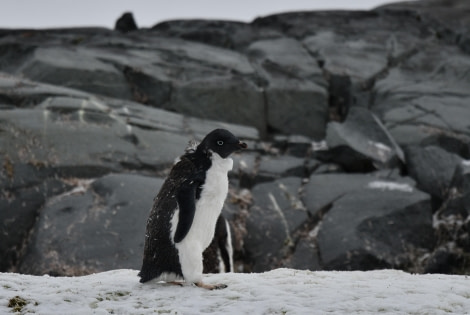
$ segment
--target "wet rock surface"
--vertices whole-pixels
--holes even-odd
[[[148,29],[139,29],[130,12],[118,19],[115,30],[94,28],[39,30],[0,30],[0,255],[0,271],[58,275],[78,275],[111,269],[140,267],[146,219],[154,197],[176,157],[182,154],[189,139],[199,140],[214,128],[226,128],[247,142],[250,150],[234,155],[234,168],[230,175],[230,191],[223,213],[231,228],[236,272],[263,271],[282,266],[315,270],[361,270],[393,268],[414,272],[470,273],[470,195],[469,186],[470,132],[470,71],[469,4],[463,0],[424,0],[383,6],[370,11],[293,12],[257,18],[251,23],[200,20],[166,21]]]

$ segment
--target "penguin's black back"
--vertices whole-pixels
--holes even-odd
[[[165,181],[154,201],[154,203],[147,222],[144,250],[143,264],[139,276],[141,277],[140,282],[146,282],[158,277],[164,273],[173,273],[183,278],[177,250],[171,236],[171,220],[177,206],[177,197],[179,189],[184,182],[195,176],[201,176],[210,166],[210,159],[199,156],[196,152],[184,154],[178,163],[174,165],[168,177]],[[198,198],[200,191],[198,191],[196,198]]]

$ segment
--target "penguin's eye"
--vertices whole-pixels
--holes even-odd
[[[224,143],[224,141],[220,140],[218,140],[217,143],[217,145],[222,146]]]

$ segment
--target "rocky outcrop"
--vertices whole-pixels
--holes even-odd
[[[470,93],[469,4],[462,0],[427,0],[383,6],[371,11],[294,12],[258,18],[250,23],[196,20],[162,22],[149,29],[138,29],[132,15],[124,14],[116,24],[116,30],[92,28],[41,30],[0,30],[0,254],[0,270],[38,274],[75,275],[117,268],[139,268],[146,221],[152,200],[175,158],[181,154],[190,139],[200,139],[213,128],[225,127],[247,142],[250,149],[234,157],[234,168],[230,176],[230,193],[223,211],[232,231],[235,271],[262,271],[283,266],[311,270],[396,268],[414,272],[468,273],[470,266],[470,202],[468,189],[470,149]]]

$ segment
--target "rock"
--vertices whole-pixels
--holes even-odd
[[[342,171],[350,173],[363,173],[372,172],[378,169],[370,158],[361,153],[356,151],[350,147],[345,145],[341,145],[327,150],[321,150],[314,152],[314,157],[319,160],[325,163],[335,166],[333,170],[339,169]]]
[[[429,196],[415,188],[413,180],[383,171],[371,174],[313,174],[304,188],[302,200],[315,222],[309,234],[314,236],[308,243],[317,245],[321,268],[330,270],[341,269],[401,268],[405,265],[420,271],[424,268],[418,258],[435,244]]]
[[[381,11],[407,11],[412,13],[421,20],[431,25],[435,30],[436,36],[449,42],[456,42],[463,49],[468,52],[468,36],[465,36],[470,28],[470,17],[469,19],[470,7],[468,2],[456,0],[430,0],[415,2],[402,2],[385,5],[375,9]]]
[[[330,120],[342,122],[347,116],[349,109],[353,104],[353,89],[351,80],[348,75],[340,74],[330,74],[328,79],[329,83],[328,91],[329,97]]]
[[[272,157],[268,156],[265,156],[260,159],[259,164],[257,175],[257,182],[265,180],[271,180],[280,178],[285,177],[291,177],[293,176],[303,178],[309,176],[308,171],[304,164],[305,164],[304,159],[297,158],[289,156]]]
[[[36,49],[25,49],[22,62],[16,62],[17,67],[6,66],[0,70],[23,75],[30,79],[75,88],[102,95],[131,100],[205,119],[214,119],[257,127],[264,136],[266,129],[263,95],[259,89],[253,67],[245,56],[233,51],[192,42],[165,38],[155,39],[150,33],[144,33],[139,37],[125,37],[114,32],[105,43],[92,38],[83,44],[78,46],[67,45],[42,47],[40,43]],[[240,104],[252,111],[241,110]],[[194,99],[198,99],[198,107],[194,103]]]
[[[359,194],[363,191],[377,191],[381,190],[386,191],[398,191],[411,192],[415,190],[415,183],[411,178],[401,177],[394,178],[392,173],[376,172],[378,173],[364,174],[313,174],[309,179],[308,183],[305,184],[302,196],[302,201],[313,217],[320,217],[332,207],[335,203],[343,197],[350,194],[354,195]]]
[[[164,180],[135,175],[120,175],[116,174],[103,177],[93,182],[83,180],[81,190],[76,189],[53,199],[48,202],[42,212],[25,255],[18,272],[38,275],[47,274],[62,276],[75,276],[119,268],[126,268],[139,269],[141,264],[146,221],[155,196]]]
[[[2,256],[0,263],[0,270],[5,271],[17,271],[17,267],[21,259],[21,255],[25,248],[27,239],[29,235],[29,231],[35,226],[37,217],[39,216],[41,207],[53,196],[61,193],[67,189],[67,185],[58,180],[52,179],[47,179],[41,182],[35,181],[29,182],[27,186],[15,190],[10,184],[10,179],[4,177],[4,173],[0,171],[0,186],[1,190],[0,207],[0,252]],[[27,178],[16,164],[13,171],[17,180]]]
[[[324,138],[324,133],[327,117],[327,95],[325,87],[326,83],[322,77],[322,73],[315,59],[310,56],[301,43],[290,38],[280,38],[253,42],[248,49],[248,53],[255,62],[263,77],[267,82],[264,91],[267,104],[267,123],[269,127],[282,133],[301,134],[320,140]]]
[[[131,12],[125,12],[116,22],[115,26],[115,30],[125,33],[132,31],[134,31],[138,29],[137,25]]]
[[[470,96],[466,88],[468,81],[465,70],[469,67],[469,59],[456,47],[427,44],[424,48],[389,71],[387,76],[377,81],[374,87],[376,99],[373,110],[379,113],[382,120],[398,143],[403,144],[418,144],[424,139],[434,135],[446,135],[457,139],[461,135],[468,136],[469,132],[468,123],[463,117],[469,114],[466,105]]]
[[[351,104],[366,107],[373,101],[373,96],[369,93],[376,79],[386,73],[388,68],[396,62],[414,51],[416,43],[423,37],[431,36],[429,32],[423,32],[424,27],[412,16],[390,12],[386,15],[382,15],[377,12],[356,11],[352,12],[342,11],[323,11],[312,12],[295,12],[275,15],[259,18],[254,21],[255,25],[281,30],[287,35],[301,40],[303,44],[322,66],[330,81],[330,85],[336,85],[336,78],[341,77],[350,84],[342,85],[343,91],[335,90],[334,95],[343,95],[351,99]],[[406,26],[407,33],[396,36],[395,29]]]
[[[424,147],[410,146],[405,149],[408,173],[415,179],[419,188],[441,201],[444,199],[449,190],[451,181],[457,166],[462,163],[462,159],[456,155],[434,146]]]
[[[332,30],[341,34],[363,34],[369,29],[368,26],[361,22],[368,19],[377,21],[377,13],[373,12],[359,11],[335,11],[331,12],[327,11],[307,11],[303,12],[291,12],[276,14],[257,18],[251,23],[257,27],[268,27],[277,30],[294,38],[304,38],[308,36],[324,30]]]
[[[131,84],[133,99],[141,103],[153,105],[157,107],[164,107],[170,102],[172,85],[170,78],[163,74],[161,69],[154,69],[157,67],[150,67],[138,68],[134,66],[128,66],[126,65],[124,69],[124,74],[126,78]]]
[[[439,244],[428,260],[425,272],[434,273],[453,273],[464,274],[469,267],[470,233],[470,166],[466,161],[464,163],[457,165],[443,202],[434,215],[434,226],[439,237]]]
[[[147,168],[149,164],[155,169],[160,170],[172,164],[175,157],[180,155],[188,140],[182,136],[162,131],[151,131],[132,129],[122,117],[106,112],[108,106],[104,103],[97,103],[101,108],[89,110],[76,108],[58,107],[49,109],[17,110],[0,112],[0,117],[5,123],[5,131],[2,136],[4,145],[3,150],[8,153],[13,164],[20,163],[33,163],[40,160],[48,169],[64,176],[76,176],[79,171],[82,177],[92,176],[126,168]],[[155,147],[154,143],[160,143],[167,140],[170,144],[167,150],[162,151]],[[147,161],[141,163],[140,159],[145,160],[148,155]],[[88,139],[95,139],[91,143]],[[66,118],[68,123],[64,124]]]
[[[355,151],[362,160],[370,159],[373,164],[379,168],[392,168],[403,162],[404,158],[402,150],[397,144],[378,118],[372,113],[366,109],[354,107],[350,109],[346,119],[343,123],[331,122],[328,125],[326,141],[329,147],[333,149],[338,148]],[[338,153],[334,156],[344,156]],[[350,160],[355,155],[349,155]]]
[[[233,178],[237,178],[239,181],[239,186],[243,188],[249,188],[253,187],[256,183],[255,177],[256,177],[258,165],[259,155],[248,152],[247,153],[238,155],[233,155],[234,165],[232,170],[233,171],[229,173],[229,177]]]
[[[331,31],[321,31],[316,34],[305,38],[303,42],[308,49],[313,53],[319,56],[324,63],[323,67],[333,76],[337,76],[341,75],[353,84],[358,85],[381,71],[387,64],[388,53],[387,50],[387,45],[382,45],[368,41],[367,39],[363,38],[345,36]],[[381,39],[381,43],[387,42],[386,37]],[[346,48],[348,52],[347,56],[343,55]],[[343,87],[347,89],[348,85]]]
[[[279,149],[281,153],[301,158],[305,158],[307,156],[311,154],[312,148],[316,142],[309,138],[305,136],[299,135],[291,135],[287,136],[283,135],[275,135],[273,139],[273,146],[278,149]],[[322,141],[317,143],[323,143]]]
[[[172,20],[159,23],[151,28],[153,32],[170,37],[178,37],[189,40],[203,43],[229,49],[241,50],[246,47],[252,42],[258,39],[265,38],[280,37],[283,35],[271,29],[256,28],[251,26],[250,24],[233,21],[213,20],[193,20]]]
[[[290,262],[286,265],[291,268],[302,270],[322,270],[319,257],[318,250],[312,242],[305,239],[302,239],[296,244],[295,251],[292,255]]]
[[[72,171],[74,167],[81,172],[83,176],[93,176],[98,170],[101,174],[111,171],[119,171],[125,169],[150,169],[160,171],[171,165],[176,157],[181,155],[188,141],[192,138],[200,139],[212,129],[223,127],[228,128],[241,137],[251,139],[259,137],[257,131],[252,128],[189,118],[162,110],[145,107],[140,104],[112,99],[102,99],[87,95],[77,94],[72,97],[57,96],[46,98],[33,109],[18,109],[7,111],[0,111],[0,118],[3,123],[0,138],[2,145],[2,151],[8,154],[12,164],[39,161],[49,168],[66,176],[75,176]],[[158,144],[165,143],[166,149],[161,151]],[[19,91],[6,89],[8,94],[21,92]],[[42,86],[36,89],[40,94]],[[86,141],[94,138],[93,142]],[[30,98],[36,98],[35,94]]]
[[[81,48],[51,47],[41,47],[36,49],[29,59],[21,66],[16,70],[16,74],[21,74],[32,80],[84,90],[93,93],[120,98],[131,99],[131,95],[129,87],[122,72],[112,65],[101,60],[92,51]]]
[[[372,188],[347,194],[335,201],[329,210],[323,215],[317,238],[322,267],[328,270],[348,270],[384,268],[402,268],[406,266],[420,270],[420,256],[432,249],[435,243],[434,231],[432,227],[432,214],[428,195],[415,189],[411,191],[395,190],[384,190]]]
[[[264,117],[264,102],[262,94],[258,87],[250,81],[238,76],[226,75],[203,78],[197,80],[178,82],[173,86],[171,104],[170,109],[193,116],[208,119],[217,119],[234,123],[256,127],[262,135],[266,135],[266,121]],[[196,105],[194,100],[198,100]]]
[[[420,145],[424,147],[432,146],[436,146],[442,148],[448,152],[456,154],[465,159],[470,159],[470,138],[463,136],[458,137],[454,137],[450,135],[442,134],[436,134],[438,135],[431,136],[423,140]]]
[[[16,105],[13,107],[31,107],[43,101],[50,96],[65,96],[81,98],[88,98],[93,96],[91,94],[77,90],[35,82],[24,79],[3,73],[0,73],[0,91],[1,99],[11,105]]]
[[[425,268],[424,273],[428,273],[451,274],[455,273],[454,267],[461,264],[459,257],[454,253],[448,250],[440,249],[435,252],[428,260]]]
[[[301,178],[308,177],[311,171],[316,165],[314,161],[307,162],[303,159],[287,155],[274,156],[254,154],[250,154],[245,151],[242,155],[233,155],[234,163],[233,172],[229,174],[233,178],[237,177],[240,181],[240,187],[249,188],[261,183],[287,177],[297,177]]]
[[[294,245],[293,237],[296,230],[308,219],[308,215],[300,199],[298,194],[301,184],[301,179],[294,177],[288,177],[275,181],[257,185],[252,189],[253,199],[253,204],[249,210],[249,215],[246,222],[246,228],[247,232],[244,242],[244,247],[248,260],[251,264],[252,271],[257,272],[268,270],[276,266],[279,266],[281,261],[287,253],[286,251]]]

